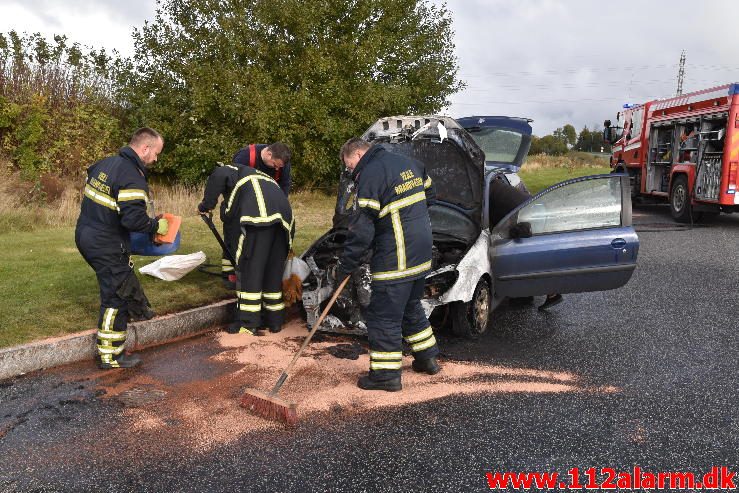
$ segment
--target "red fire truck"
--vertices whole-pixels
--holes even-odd
[[[733,83],[665,99],[660,99],[636,105],[627,105],[617,114],[615,126],[608,119],[604,123],[604,136],[613,146],[611,165],[614,172],[628,173],[631,177],[632,198],[650,198],[669,201],[673,218],[679,222],[706,220],[722,212],[729,213],[739,211],[739,193],[736,186],[739,181],[739,83]]]

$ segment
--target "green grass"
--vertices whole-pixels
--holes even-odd
[[[535,194],[554,184],[573,178],[584,176],[610,173],[611,169],[607,165],[600,167],[539,168],[528,171],[525,165],[519,173],[519,175],[524,182],[531,193]]]
[[[95,328],[99,304],[98,288],[94,272],[84,261],[75,247],[73,226],[60,228],[0,234],[0,251],[4,252],[0,268],[0,347],[19,344],[38,339]],[[222,287],[218,276],[208,275],[195,270],[178,281],[169,282],[138,274],[156,313],[163,314],[198,306],[229,297],[229,292]],[[316,194],[296,194],[292,201],[298,227],[294,246],[295,252],[301,252],[316,238],[330,228],[335,198]],[[220,248],[210,232],[199,217],[183,217],[182,241],[178,254],[204,251],[210,263],[220,264]],[[155,260],[155,257],[133,257],[137,268]]]

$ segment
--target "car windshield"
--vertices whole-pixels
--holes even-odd
[[[513,130],[493,127],[477,127],[468,129],[473,138],[478,145],[485,153],[485,160],[502,163],[513,163],[515,160],[521,145],[523,137],[521,133]]]

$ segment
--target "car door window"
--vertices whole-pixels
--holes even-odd
[[[570,231],[616,227],[621,225],[622,199],[621,180],[618,175],[569,183],[548,191],[522,207],[518,215],[518,223],[529,222],[534,235],[546,234]]]

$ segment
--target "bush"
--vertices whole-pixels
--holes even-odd
[[[117,78],[123,68],[122,61],[115,62],[102,51],[83,52],[77,44],[67,46],[66,37],[56,36],[52,45],[38,34],[22,37],[12,31],[6,35],[0,35],[0,145],[5,156],[9,157],[13,168],[21,172],[22,177],[40,186],[39,179],[42,175],[77,176],[91,163],[114,151],[124,141],[125,111],[117,99]]]

